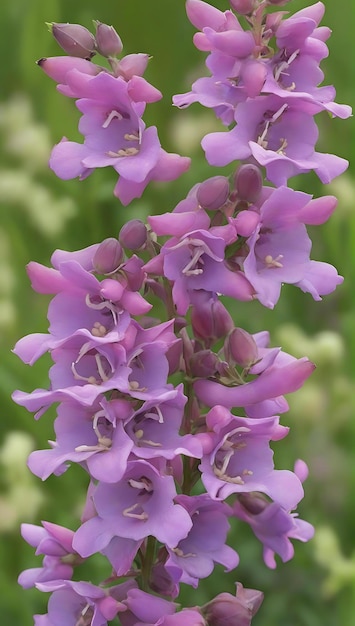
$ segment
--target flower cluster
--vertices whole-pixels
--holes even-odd
[[[137,219],[126,223],[117,236],[75,252],[54,251],[51,268],[32,262],[27,269],[34,291],[53,295],[48,311],[49,331],[26,336],[16,344],[15,354],[31,365],[46,352],[51,353],[50,388],[14,392],[15,401],[40,417],[56,402],[55,437],[49,449],[31,452],[28,467],[40,478],[63,474],[71,463],[78,463],[88,475],[88,493],[80,525],[75,531],[44,521],[42,527],[23,524],[22,535],[44,557],[42,567],[22,572],[19,584],[51,593],[47,615],[35,615],[35,625],[103,626],[118,617],[123,626],[139,624],[220,626],[225,624],[249,626],[262,601],[262,593],[237,585],[236,595],[222,593],[202,607],[180,609],[175,602],[182,583],[196,588],[218,563],[231,572],[239,563],[237,551],[226,543],[231,518],[247,522],[262,545],[265,564],[276,568],[275,554],[285,562],[293,557],[292,539],[307,541],[314,535],[312,526],[296,516],[307,472],[306,464],[297,460],[294,469],[275,469],[271,444],[284,438],[290,429],[280,424],[280,415],[289,409],[284,395],[300,389],[315,367],[306,357],[297,359],[270,344],[267,331],[252,334],[236,326],[220,296],[250,303],[255,299],[271,309],[278,302],[282,283],[292,283],[317,299],[335,289],[342,279],[330,264],[309,260],[311,243],[305,226],[324,223],[336,207],[335,197],[316,198],[285,186],[290,175],[315,168],[322,180],[342,172],[346,165],[342,158],[314,153],[313,116],[323,109],[346,118],[349,109],[333,104],[333,89],[317,87],[322,76],[315,68],[325,53],[326,30],[317,27],[323,10],[320,3],[285,20],[282,12],[266,15],[266,2],[231,0],[232,7],[246,16],[251,28],[245,33],[233,11],[222,12],[199,0],[187,0],[188,17],[201,32],[194,38],[198,48],[210,52],[207,64],[213,75],[196,82],[190,95],[176,96],[175,103],[184,106],[196,100],[212,108],[225,124],[237,123],[228,133],[208,135],[203,141],[208,159],[218,166],[239,158],[243,162],[230,177],[215,176],[197,184],[172,212],[149,217],[147,226]],[[114,192],[124,204],[141,194],[149,180],[173,179],[186,169],[187,159],[163,152],[154,127],[146,128],[141,118],[146,104],[161,96],[142,76],[147,60],[144,54],[118,58],[123,44],[114,29],[98,22],[95,37],[78,25],[51,25],[55,38],[71,56],[41,60],[40,65],[66,95],[78,99],[84,145],[64,140],[52,152],[51,166],[60,177],[87,176],[95,168],[112,164],[120,176]],[[108,560],[108,578],[96,584],[76,580],[78,566],[98,552]],[[112,73],[90,61],[96,51],[109,59]],[[269,42],[275,36],[279,51],[272,54]],[[268,178],[278,187],[264,185],[262,165]],[[157,300],[159,320],[151,314]]]
[[[278,186],[285,185],[290,177],[314,170],[323,183],[328,183],[347,168],[347,161],[337,156],[315,152],[318,131],[313,115],[325,110],[335,117],[348,118],[351,114],[351,107],[334,103],[335,91],[333,87],[318,87],[324,78],[318,64],[329,54],[325,42],[330,34],[330,29],[318,26],[324,14],[324,6],[320,1],[286,19],[282,11],[265,16],[263,3],[253,2],[230,2],[237,11],[244,5],[242,13],[247,15],[251,30],[245,32],[233,11],[222,12],[200,0],[187,0],[187,14],[193,25],[201,31],[193,37],[197,49],[210,52],[206,64],[212,75],[195,81],[191,93],[175,96],[174,103],[183,108],[196,101],[212,109],[225,125],[235,124],[231,131],[206,135],[202,143],[208,161],[211,165],[222,166],[237,160],[252,159],[265,168],[267,179]],[[277,51],[271,49],[270,40],[276,39]]]
[[[96,168],[112,166],[120,176],[113,192],[125,206],[133,199],[141,196],[148,183],[153,180],[162,181],[174,180],[189,167],[190,159],[174,154],[170,154],[161,148],[156,127],[152,126],[147,128],[142,118],[147,104],[159,100],[163,94],[142,77],[150,57],[146,54],[127,55],[119,60],[101,44],[98,48],[99,53],[111,60],[112,72],[85,58],[74,56],[42,58],[37,64],[57,83],[59,91],[67,96],[77,98],[76,105],[82,115],[79,124],[79,131],[84,137],[84,144],[68,141],[65,137],[53,149],[50,160],[50,167],[59,177],[66,180],[77,177],[84,179]],[[107,25],[97,24],[97,36],[106,42],[107,32],[100,30]],[[77,37],[86,39],[88,31],[80,27]],[[56,24],[60,38],[62,44],[63,29]],[[77,53],[77,46],[68,48],[71,53]],[[122,49],[122,44],[118,44],[118,54]],[[62,25],[67,32],[66,25]],[[112,30],[108,35],[112,37]],[[85,47],[84,54],[88,53]]]

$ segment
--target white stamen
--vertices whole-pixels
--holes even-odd
[[[101,358],[103,357],[98,353],[96,353],[95,358],[95,360],[97,364],[98,372],[103,382],[105,382],[109,379],[104,370]]]
[[[110,114],[107,117],[105,121],[102,125],[102,128],[107,128],[113,119],[118,119],[120,122],[123,118],[123,116],[118,111],[114,110],[112,110]]]
[[[95,322],[92,329],[91,330],[91,334],[96,337],[102,337],[106,335],[107,333],[108,332],[106,327],[99,322]]]
[[[138,134],[132,133],[127,133],[124,135],[124,139],[128,141],[139,141],[139,137]]]
[[[143,489],[149,492],[153,491],[153,488],[150,482],[146,479],[142,478],[140,481],[133,479],[129,479],[128,482],[131,487],[138,489]]]
[[[275,259],[270,254],[265,256],[264,261],[264,262],[268,269],[277,268],[281,268],[284,266],[283,265],[279,260],[283,258],[282,254],[277,256]]]
[[[134,147],[129,147],[125,149],[119,149],[117,152],[111,151],[106,152],[106,155],[113,158],[124,157],[128,157],[133,156],[139,153],[138,149]]]
[[[123,510],[123,514],[124,516],[145,521],[148,519],[148,514],[145,512],[139,513],[141,514],[131,512],[135,510],[141,505],[137,503]]]

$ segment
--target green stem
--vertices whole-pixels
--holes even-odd
[[[142,567],[141,571],[142,589],[144,591],[149,591],[149,583],[151,572],[152,566],[154,562],[156,545],[156,539],[152,536],[148,536],[147,540],[145,553],[142,559]]]

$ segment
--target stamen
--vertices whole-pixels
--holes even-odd
[[[96,337],[102,337],[106,335],[107,333],[108,332],[106,327],[99,322],[95,322],[92,329],[91,330],[91,334]]]
[[[148,412],[145,414],[147,418],[149,418],[157,421],[160,423],[164,423],[164,419],[161,411],[159,407],[155,405],[154,409],[156,410],[157,414],[156,414],[153,412]]]
[[[76,370],[76,364],[78,363],[78,359],[76,362],[72,362],[71,365],[71,370],[76,380],[81,380],[94,385],[101,384],[96,380],[94,376],[85,377],[80,375]]]
[[[123,514],[124,516],[145,521],[149,518],[147,513],[143,511],[142,513],[133,513],[132,511],[136,510],[136,509],[141,506],[137,503],[136,503],[131,506],[123,510]]]
[[[265,256],[264,261],[264,262],[268,269],[277,268],[283,268],[283,264],[278,260],[283,258],[283,255],[278,255],[274,260],[271,254]]]
[[[124,139],[128,141],[139,141],[139,135],[135,133],[127,133],[124,135]]]
[[[131,479],[128,480],[129,485],[134,488],[142,490],[143,489],[147,491],[148,492],[152,492],[153,488],[151,482],[144,478],[144,477],[139,480]]]
[[[87,294],[85,298],[85,302],[88,307],[93,309],[100,310],[107,308],[111,312],[113,317],[114,323],[116,325],[118,321],[117,313],[121,313],[123,310],[119,310],[118,307],[109,301],[105,300],[100,302],[95,303],[90,300],[90,294]]]
[[[93,611],[92,608],[89,603],[84,607],[84,608],[81,613],[78,620],[76,622],[74,626],[90,626],[93,615]],[[88,610],[91,609],[90,611]]]
[[[183,551],[179,548],[173,548],[172,551],[179,557],[183,558],[192,557],[196,557],[197,555],[198,554],[192,553],[183,553]]]
[[[141,442],[152,446],[155,447],[162,447],[162,444],[157,442],[155,442],[151,440],[141,439]]]
[[[253,475],[253,471],[246,469],[245,468],[242,472],[242,475],[247,476],[251,476]]]
[[[199,248],[195,251],[194,255],[182,271],[182,273],[186,275],[187,276],[195,275],[199,275],[203,273],[203,269],[202,268],[190,269],[198,262],[200,262],[203,266],[204,264],[204,260],[200,257],[204,254],[204,250],[200,248]]]
[[[104,370],[102,362],[102,356],[98,353],[96,353],[95,358],[95,360],[97,364],[98,372],[103,382],[105,382],[109,379]]]
[[[138,149],[134,147],[129,147],[125,149],[119,149],[117,152],[111,151],[106,152],[106,155],[113,158],[132,156],[133,156],[139,153]]]
[[[120,122],[123,118],[123,116],[118,111],[114,110],[113,109],[107,117],[105,121],[102,125],[102,128],[107,128],[113,119],[118,119]]]

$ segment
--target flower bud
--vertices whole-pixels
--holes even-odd
[[[237,192],[240,199],[251,203],[255,202],[261,193],[263,180],[261,172],[259,168],[252,164],[247,164],[241,166],[237,171],[234,178],[234,181]]]
[[[250,589],[244,589],[241,583],[237,583],[237,593],[235,597],[228,593],[221,593],[203,607],[203,613],[209,626],[239,626],[250,626],[252,618],[259,609],[263,599],[263,593],[259,591]]]
[[[132,250],[139,250],[146,243],[147,237],[147,232],[145,224],[141,220],[135,219],[127,222],[121,229],[119,235],[119,240],[122,246],[127,249]]]
[[[213,343],[218,339],[225,336],[234,326],[232,318],[222,303],[218,300],[209,299],[203,302],[202,302],[197,305],[192,307],[191,320],[193,331],[196,338]]]
[[[264,511],[269,505],[269,502],[261,494],[253,493],[242,493],[238,495],[238,500],[247,512],[253,515],[258,515]]]
[[[207,210],[216,210],[221,208],[225,203],[229,195],[229,183],[227,178],[223,176],[216,176],[206,180],[200,184],[197,190],[196,196],[200,206]]]
[[[96,27],[96,34],[95,32],[97,50],[102,56],[107,57],[114,57],[118,55],[122,52],[123,46],[121,39],[116,31],[113,26],[110,26],[106,24],[97,21],[93,23],[95,23]]]
[[[107,238],[100,244],[95,253],[93,260],[93,266],[96,272],[100,274],[110,274],[116,271],[123,259],[123,254],[122,247],[116,238]]]
[[[127,55],[121,59],[118,63],[116,72],[126,80],[131,79],[134,75],[139,76],[143,76],[144,73],[148,64],[149,58],[150,58],[148,54],[140,53],[133,54]]]
[[[230,2],[231,8],[238,13],[242,15],[249,15],[253,12],[255,5],[255,0],[229,0]]]
[[[60,47],[68,54],[72,56],[88,59],[95,55],[96,45],[94,36],[84,27],[78,24],[60,23],[49,24],[49,28]]]
[[[226,361],[236,363],[244,368],[250,367],[258,358],[258,349],[254,339],[248,332],[241,328],[234,328],[227,337],[224,344],[224,350]]]
[[[202,378],[208,378],[215,375],[218,370],[218,367],[220,362],[216,354],[209,350],[201,350],[191,356],[189,363],[192,376]]]

